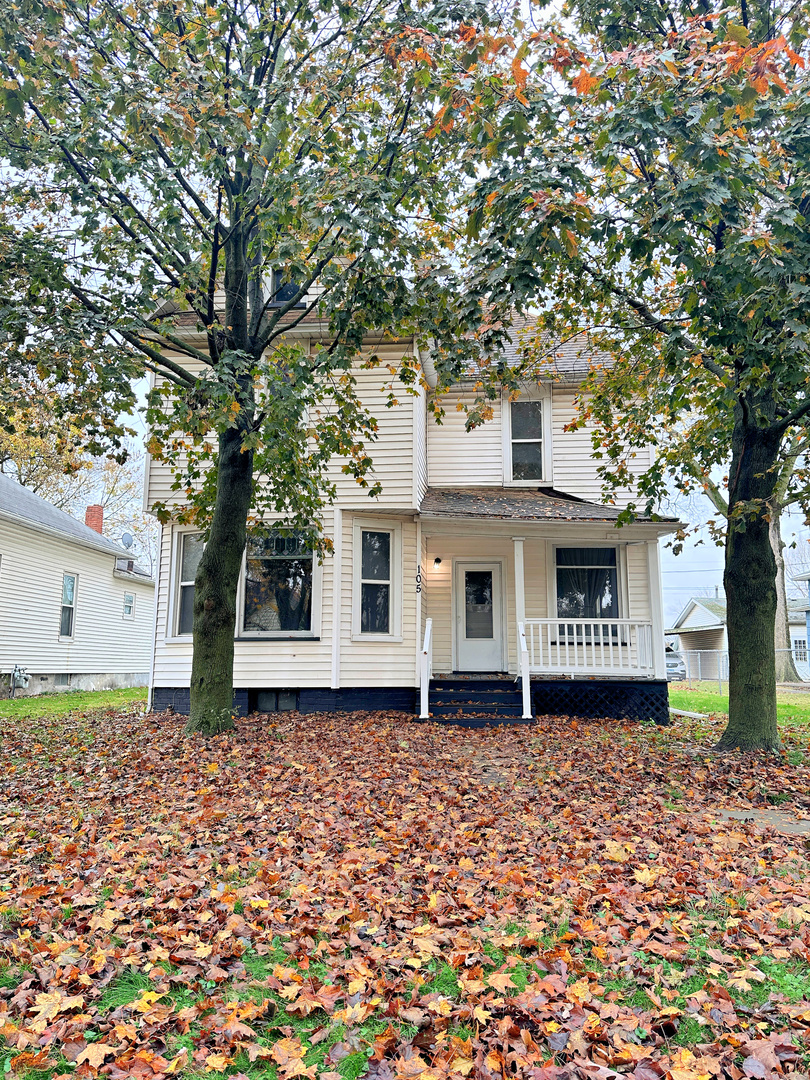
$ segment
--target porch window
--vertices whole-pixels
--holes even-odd
[[[180,536],[180,570],[178,588],[178,602],[177,635],[190,635],[193,631],[193,611],[196,574],[204,548],[204,544],[201,534],[185,533]]]
[[[391,586],[392,582],[391,535],[390,531],[364,529],[361,533],[361,577],[360,581],[361,601],[360,633],[388,634],[390,630]]]
[[[279,532],[273,532],[267,537],[249,539],[246,558],[243,621],[243,632],[269,635],[310,633],[312,628],[313,555],[302,534],[283,535]]]
[[[77,576],[70,574],[63,574],[63,580],[59,637],[64,638],[73,638],[74,632]]]
[[[619,615],[616,548],[557,548],[556,554],[557,616],[577,620],[617,619]]]

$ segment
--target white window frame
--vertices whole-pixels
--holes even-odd
[[[380,641],[389,642],[402,642],[402,524],[384,519],[362,518],[355,517],[353,524],[353,590],[352,613],[352,640],[367,642]],[[362,533],[365,531],[390,533],[391,539],[390,549],[391,567],[389,602],[389,632],[384,634],[361,631],[362,563]]]
[[[136,596],[134,592],[124,592],[124,596],[122,610],[122,620],[131,621],[134,619],[136,600]],[[128,614],[126,610],[128,605],[127,598],[131,598],[130,607],[130,611]]]
[[[58,640],[65,642],[73,641],[75,637],[79,578],[77,573],[64,571],[62,578],[62,590],[60,595],[59,616],[59,625]],[[61,633],[62,614],[64,607],[69,607],[72,609],[71,632],[68,636]],[[65,579],[69,577],[74,579],[73,602],[70,606],[63,603]]]
[[[173,530],[170,566],[170,581],[169,602],[167,615],[166,642],[190,644],[192,640],[192,634],[179,634],[178,629],[178,623],[180,612],[180,596],[181,582],[179,578],[181,567],[182,545],[182,537],[188,534],[200,534],[201,530],[197,527],[191,526],[175,526]]]
[[[509,394],[504,394],[501,411],[502,415],[504,482],[504,486],[527,488],[536,488],[540,486],[553,486],[552,429],[551,388],[543,385],[531,384],[522,387],[516,401],[539,401],[542,405],[542,431],[541,435],[542,445],[543,477],[529,480],[513,480],[512,475],[512,432],[511,413],[512,399]]]
[[[808,660],[808,647],[807,636],[803,637],[796,637],[791,640],[791,648],[793,659],[801,663],[806,663]]]
[[[312,579],[311,624],[310,630],[300,631],[279,630],[275,631],[263,631],[247,630],[244,627],[245,583],[247,556],[247,546],[243,556],[237,593],[237,607],[236,640],[289,640],[293,639],[320,640],[322,584],[322,565],[313,551],[312,561]],[[267,527],[272,528],[274,523],[264,522]]]
[[[557,566],[556,557],[557,549],[586,548],[613,549],[616,553],[617,587],[618,599],[618,619],[629,618],[629,600],[627,588],[628,578],[626,556],[626,544],[600,541],[589,541],[572,538],[564,541],[549,542],[547,548],[546,575],[547,579],[548,617],[562,621],[577,621],[570,618],[557,616]]]

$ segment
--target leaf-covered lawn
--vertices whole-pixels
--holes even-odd
[[[718,728],[681,725],[668,729],[549,718],[530,728],[471,731],[424,726],[398,715],[253,718],[228,737],[208,743],[187,740],[176,716],[143,717],[133,712],[3,722],[0,1019],[5,1069],[17,1075],[138,1077],[208,1075],[413,1078],[463,1077],[609,1080],[619,1072],[640,1080],[741,1080],[807,1072],[810,1023],[810,888],[807,837],[780,835],[751,824],[718,820],[717,808],[773,807],[810,817],[810,770],[804,741],[779,762],[717,758],[707,749]]]

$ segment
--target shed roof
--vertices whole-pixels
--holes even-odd
[[[513,489],[497,487],[468,487],[462,488],[428,488],[419,510],[424,515],[453,518],[468,517],[513,520],[547,520],[616,522],[621,512],[619,507],[596,504],[548,487],[533,489]],[[636,520],[644,522],[677,520],[639,516]]]

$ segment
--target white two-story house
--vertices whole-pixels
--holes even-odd
[[[619,529],[616,523],[622,503],[603,506],[589,431],[566,432],[590,357],[586,341],[561,347],[548,381],[526,386],[518,399],[496,401],[493,418],[469,433],[457,403],[475,399],[472,384],[455,386],[444,398],[445,420],[438,424],[428,409],[431,372],[418,396],[401,394],[398,406],[386,409],[382,389],[391,379],[386,369],[357,370],[358,390],[379,417],[379,436],[370,450],[383,493],[372,499],[334,464],[337,500],[324,514],[322,529],[334,541],[334,554],[320,562],[293,538],[279,536],[248,542],[240,588],[234,668],[235,704],[241,711],[391,709],[475,723],[492,716],[522,720],[541,713],[668,720],[658,538],[676,529],[675,521],[640,519]],[[192,649],[192,606],[195,573],[202,541],[192,528],[171,525],[163,527],[151,696],[152,708],[187,711]],[[145,505],[172,500],[169,470],[153,461],[147,472]],[[407,341],[382,345],[369,341],[369,350],[394,365],[413,346]],[[294,333],[313,338],[318,324],[302,323]]]

